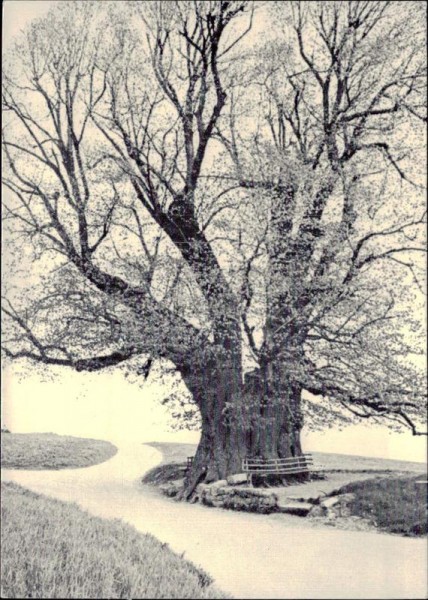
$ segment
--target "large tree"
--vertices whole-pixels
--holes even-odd
[[[423,31],[418,22],[420,3],[382,2],[277,3],[273,20],[264,5],[218,0],[207,2],[109,3],[106,10],[99,2],[63,2],[44,19],[33,23],[8,59],[3,82],[5,178],[5,227],[10,245],[40,262],[30,289],[18,291],[9,277],[9,295],[2,305],[10,332],[3,344],[7,356],[90,371],[129,363],[146,377],[154,360],[161,358],[178,371],[201,415],[202,436],[184,494],[187,498],[203,475],[208,482],[240,470],[243,456],[299,456],[305,389],[320,399],[307,405],[326,424],[334,416],[378,419],[419,432],[424,396],[422,376],[404,360],[409,353],[418,353],[418,321],[411,316],[416,301],[409,290],[420,284],[418,255],[423,249],[424,216],[418,148],[424,98]],[[269,44],[256,44],[248,34],[254,17],[281,24]]]

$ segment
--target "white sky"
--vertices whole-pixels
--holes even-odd
[[[77,373],[63,370],[49,371],[57,374],[52,381],[43,381],[38,373],[31,374],[22,379],[18,378],[16,366],[6,368],[3,376],[2,421],[13,432],[49,431],[65,434],[91,436],[114,440],[121,439],[197,442],[199,435],[193,432],[170,433],[169,428],[169,415],[159,402],[168,392],[161,384],[153,384],[142,389],[127,382],[122,373],[112,371],[95,374]],[[343,432],[328,430],[324,433],[304,433],[304,446],[306,451],[321,451],[421,461],[426,461],[426,438],[393,434],[382,428],[347,427]],[[33,19],[44,14],[56,2],[52,0],[4,0],[3,5],[3,30],[4,50],[9,46],[14,36]]]
[[[8,47],[16,34],[23,28],[33,19],[45,14],[51,6],[55,4],[57,0],[3,0],[3,18],[2,22],[4,50]]]
[[[142,388],[127,381],[122,372],[111,370],[98,373],[79,373],[59,368],[45,368],[44,377],[36,372],[20,377],[19,365],[11,365],[3,371],[2,422],[13,432],[50,432],[114,440],[169,441],[196,443],[200,435],[195,432],[172,432],[170,427],[171,421],[168,411],[159,403],[169,390],[161,384],[153,383]],[[425,462],[426,458],[426,437],[414,437],[409,434],[395,434],[381,427],[352,426],[340,431],[330,429],[323,432],[305,432],[303,437],[304,451],[321,451]]]

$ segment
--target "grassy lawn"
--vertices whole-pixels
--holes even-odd
[[[158,486],[168,482],[174,481],[184,478],[185,473],[182,467],[186,467],[186,463],[173,463],[169,464],[162,464],[149,470],[142,478],[141,483]]]
[[[334,493],[346,493],[350,492],[356,495],[355,499],[350,506],[352,514],[370,519],[379,528],[385,531],[410,536],[420,536],[428,533],[427,516],[427,485],[416,481],[426,481],[426,476],[419,476],[378,479],[354,482],[344,486]]]
[[[106,441],[58,435],[51,433],[30,433],[26,434],[14,433],[1,433],[1,468],[36,470],[45,469],[59,470],[57,469],[86,467],[102,463],[116,454],[117,448],[111,443]]]
[[[211,579],[207,574],[171,551],[168,547],[149,535],[142,535],[132,527],[118,520],[110,521],[94,517],[83,511],[75,505],[52,499],[32,492],[11,482],[2,482],[1,536],[2,548],[1,581],[2,579],[2,598],[217,598],[227,597],[210,587]]]

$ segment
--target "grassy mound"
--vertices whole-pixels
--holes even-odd
[[[196,451],[196,444],[179,443],[157,442],[151,442],[147,444],[153,447],[162,453],[162,462],[157,466],[145,473],[141,480],[142,483],[157,486],[181,479],[185,476],[185,468],[187,464],[187,458],[194,455]]]
[[[48,469],[59,470],[57,469],[86,467],[102,463],[116,454],[117,448],[111,443],[106,441],[58,435],[50,433],[37,433],[21,434],[17,433],[11,434],[2,434],[1,441],[1,464],[2,468],[35,470]]]
[[[184,469],[186,467],[186,463],[171,463],[169,464],[163,464],[153,468],[146,473],[141,480],[143,484],[156,485],[156,486],[173,481],[178,480],[183,478],[185,474]]]
[[[196,452],[197,444],[168,442],[150,442],[148,444],[162,453],[162,464],[169,463],[186,463],[187,457],[194,456]]]
[[[335,491],[332,495],[341,494],[349,492],[355,494],[355,499],[351,502],[350,507],[353,515],[359,516],[370,519],[379,528],[385,531],[410,536],[420,536],[428,533],[427,514],[427,483],[417,483],[426,480],[426,476],[414,476],[412,477],[402,477],[366,480],[350,483]]]
[[[34,493],[12,482],[2,482],[2,514],[1,525],[2,559],[1,569],[2,597],[17,598],[220,598],[227,597],[210,587],[211,579],[206,573],[172,552],[169,548],[150,535],[139,534],[134,528],[118,520],[110,521],[91,516],[74,505]]]

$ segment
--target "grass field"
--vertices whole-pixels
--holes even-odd
[[[142,535],[132,527],[117,520],[111,521],[93,517],[75,505],[52,499],[32,492],[11,482],[1,482],[2,496],[1,525],[2,559],[1,570],[2,598],[226,598],[223,594],[211,587],[211,579],[207,574],[171,551],[168,547],[149,535]]]
[[[1,433],[1,468],[37,470],[44,469],[59,470],[57,469],[87,467],[104,462],[116,454],[117,449],[114,445],[107,441],[56,435],[52,433],[30,433],[26,434],[14,433]]]
[[[355,494],[355,500],[349,505],[353,515],[367,518],[375,524],[379,529],[393,533],[397,533],[408,536],[420,536],[428,533],[427,514],[427,484],[418,482],[427,480],[425,476],[400,477],[370,480],[354,482],[340,488],[336,493],[346,493],[350,492]]]

